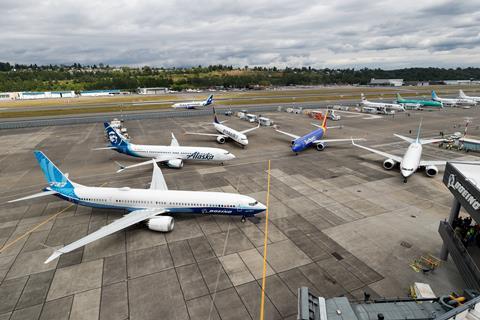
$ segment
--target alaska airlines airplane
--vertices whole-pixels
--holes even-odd
[[[427,176],[431,177],[435,176],[438,172],[437,166],[445,165],[447,161],[440,160],[442,161],[431,160],[423,161],[421,160],[422,152],[422,145],[431,143],[440,142],[444,140],[443,138],[435,139],[421,139],[420,136],[422,122],[420,122],[416,139],[414,139],[396,134],[393,135],[410,143],[403,157],[394,155],[371,148],[359,145],[352,141],[353,145],[358,147],[380,155],[387,158],[383,163],[383,167],[387,170],[393,169],[398,162],[400,165],[400,172],[404,180],[405,184],[409,177],[413,175],[419,168],[425,168],[425,172]]]
[[[410,99],[404,99],[398,92],[397,94],[397,98],[396,102],[399,104],[403,105],[405,107],[413,107],[417,109],[425,107],[439,108],[443,108],[443,104],[441,102],[437,101],[428,100]]]
[[[460,106],[467,106],[476,105],[476,101],[472,100],[473,99],[459,98],[441,98],[437,96],[436,92],[432,90],[432,100],[435,101],[441,102],[444,106],[449,106],[453,107]]]
[[[364,94],[362,92],[361,97],[361,104],[366,107],[376,108],[377,110],[386,111],[387,109],[391,110],[400,111],[405,111],[405,109],[401,104],[393,103],[373,102],[371,102],[366,99]]]
[[[184,134],[195,135],[212,136],[216,137],[217,143],[224,144],[226,141],[226,139],[231,139],[236,142],[240,144],[243,148],[248,144],[248,140],[245,134],[259,128],[260,124],[256,127],[255,127],[241,131],[238,131],[227,126],[223,124],[225,121],[220,122],[218,119],[214,108],[213,107],[214,116],[214,120],[213,124],[218,134],[202,133],[187,132]]]
[[[459,98],[464,99],[471,100],[477,102],[477,103],[480,102],[480,96],[468,96],[462,91],[464,90],[459,90]]]
[[[278,132],[286,135],[295,139],[291,141],[291,147],[292,151],[298,155],[298,153],[313,145],[314,145],[318,151],[323,151],[328,143],[333,142],[349,142],[353,139],[321,139],[326,133],[327,129],[332,128],[340,128],[338,127],[326,127],[327,117],[324,117],[322,125],[311,123],[314,126],[320,128],[310,132],[303,136],[299,136],[276,129],[274,129]],[[354,140],[364,140],[363,138]]]
[[[135,224],[144,221],[150,230],[162,232],[170,232],[174,226],[174,218],[164,214],[186,213],[232,215],[242,216],[242,222],[247,217],[251,217],[265,210],[266,206],[248,196],[232,193],[168,190],[162,172],[154,160],[149,161],[153,164],[153,173],[149,189],[132,189],[128,187],[116,188],[82,186],[72,181],[64,174],[40,151],[34,151],[35,155],[49,185],[42,192],[8,202],[13,202],[46,196],[53,195],[73,203],[89,207],[125,210],[130,212],[121,218],[78,240],[66,246],[55,251],[44,263],[48,263],[62,255]]]
[[[203,107],[212,104],[213,100],[213,95],[211,95],[204,101],[198,101],[186,102],[176,103],[172,105],[173,108],[177,108],[194,109],[198,107]]]
[[[225,149],[205,147],[196,147],[180,146],[177,140],[173,134],[170,146],[144,145],[139,145],[131,143],[122,135],[111,127],[106,121],[104,124],[110,143],[109,147],[93,149],[96,150],[102,150],[109,149],[132,156],[136,157],[153,159],[157,162],[165,162],[169,167],[176,168],[182,168],[185,160],[210,161],[219,161],[221,162],[234,159],[234,155]],[[131,168],[150,164],[151,160],[128,166],[120,166],[119,172]]]

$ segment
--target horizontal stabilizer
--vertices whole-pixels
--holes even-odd
[[[260,127],[260,124],[258,124],[257,127],[250,128],[242,131],[240,131],[240,133],[245,134],[257,129]]]
[[[53,195],[58,193],[58,192],[51,190],[47,191],[44,191],[28,196],[13,200],[8,201],[8,203],[11,203],[26,200],[32,199],[45,196]]]
[[[393,135],[401,139],[410,143],[414,143],[416,140],[412,138],[407,137],[397,134],[395,134]]]
[[[112,146],[110,147],[105,147],[93,148],[92,150],[96,151],[101,150],[114,150],[118,148],[113,146]]]
[[[280,133],[284,134],[294,139],[297,139],[301,137],[287,132],[286,132],[276,129],[274,130]]]
[[[422,145],[427,144],[440,142],[444,141],[444,138],[439,138],[435,139],[420,139],[420,142]]]

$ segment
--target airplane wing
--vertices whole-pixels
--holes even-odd
[[[102,147],[91,149],[95,151],[102,150],[114,150],[118,148],[113,146],[112,146],[110,147]]]
[[[437,160],[426,160],[424,161],[420,161],[419,166],[440,166],[445,165],[447,161]]]
[[[316,140],[312,142],[314,144],[324,142],[329,143],[334,142],[351,142],[352,140],[355,141],[365,141],[365,139],[364,138],[360,138],[354,139],[348,138],[350,139],[324,139]]]
[[[152,217],[166,212],[166,210],[162,208],[155,209],[149,209],[135,210],[119,219],[80,239],[74,242],[55,251],[44,263],[48,263],[59,257],[61,255],[72,251],[76,249],[84,246],[92,242],[105,237],[116,232],[147,219]]]
[[[290,133],[289,133],[276,129],[274,130],[276,131],[291,137],[295,139],[297,139],[301,137]]]
[[[402,161],[402,157],[394,155],[384,152],[371,148],[356,144],[353,140],[352,143],[353,145],[366,150],[380,155],[386,158],[388,158],[392,159],[397,162],[401,162]]]
[[[171,146],[179,146],[178,140],[176,138],[172,132],[171,134],[172,137],[171,142]]]
[[[178,159],[178,156],[174,155],[170,155],[172,156],[164,156],[156,158],[151,159],[147,161],[142,162],[127,166],[121,165],[120,163],[116,162],[119,166],[120,168],[121,169],[117,170],[117,173],[121,172],[127,169],[151,164],[153,162],[164,162],[166,161]]]
[[[157,162],[153,162],[153,172],[150,187],[150,189],[161,190],[168,190],[168,188],[161,170],[156,163]]]
[[[194,135],[211,136],[216,137],[221,136],[227,138],[227,136],[220,134],[204,133],[199,133],[189,132],[185,132],[185,134],[190,135]]]
[[[242,131],[240,131],[240,133],[245,134],[254,130],[258,129],[260,126],[260,125],[259,123],[257,127],[250,128]]]

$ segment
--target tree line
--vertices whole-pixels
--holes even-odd
[[[0,92],[19,91],[93,90],[98,89],[117,89],[134,91],[139,87],[168,87],[174,90],[180,90],[190,88],[210,88],[214,87],[233,88],[245,88],[273,86],[305,85],[356,84],[364,85],[369,83],[372,78],[399,78],[408,81],[436,81],[447,80],[480,79],[480,68],[409,68],[390,70],[362,68],[330,69],[331,68],[318,69],[310,67],[280,69],[275,67],[248,67],[238,68],[226,65],[199,66],[186,68],[157,68],[146,66],[141,68],[113,67],[101,63],[97,65],[83,65],[76,63],[69,65],[29,65],[11,64],[7,62],[0,62]]]

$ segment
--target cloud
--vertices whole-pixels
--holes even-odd
[[[394,68],[416,66],[480,66],[480,9],[475,0],[456,1],[444,0],[405,1],[381,0],[368,3],[360,0],[318,1],[264,0],[198,1],[176,0],[115,0],[95,1],[51,0],[25,1],[3,0],[2,5],[0,60],[21,63],[54,64],[79,62],[83,64],[106,63],[113,65],[187,66],[217,64],[273,66],[311,66],[319,68],[356,67],[371,67]]]

